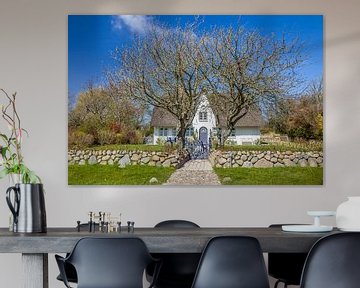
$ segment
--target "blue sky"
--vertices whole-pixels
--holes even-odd
[[[121,48],[131,45],[131,40],[134,33],[145,33],[150,24],[162,23],[169,27],[181,26],[193,21],[195,16],[186,15],[182,16],[174,15],[151,16],[139,15],[69,15],[68,20],[68,91],[73,97],[86,88],[87,82],[92,81],[96,84],[104,83],[103,71],[112,68],[113,61],[110,54],[117,47]],[[293,37],[298,37],[300,41],[305,43],[308,60],[301,70],[302,77],[308,82],[323,76],[323,17],[319,15],[210,15],[201,15],[202,23],[198,29],[203,30],[209,30],[213,25],[227,27],[241,25],[248,29],[256,29],[264,35],[273,33],[280,36],[284,31],[289,40]]]

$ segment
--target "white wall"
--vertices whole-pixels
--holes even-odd
[[[197,109],[195,116],[192,122],[192,126],[194,130],[199,138],[200,140],[200,129],[204,126],[207,130],[207,137],[208,138],[210,137],[210,133],[214,133],[213,128],[216,127],[216,121],[215,116],[212,109],[211,108],[208,100],[206,96],[202,96],[201,104]],[[200,121],[199,114],[201,112],[207,112],[207,121]],[[208,141],[208,139],[206,139],[206,144]]]
[[[256,143],[256,141],[260,140],[260,128],[258,127],[237,127],[239,128],[235,128],[235,136],[231,136],[227,139],[231,140],[235,140],[239,145],[252,143]]]
[[[196,221],[202,226],[265,226],[275,222],[295,222],[312,221],[305,215],[308,209],[334,209],[348,195],[360,195],[359,183],[360,145],[360,97],[359,93],[360,61],[359,53],[360,49],[360,1],[356,0],[199,0],[91,0],[83,1],[61,0],[0,0],[0,86],[7,90],[18,92],[19,111],[24,125],[31,134],[24,144],[24,152],[27,162],[42,178],[46,188],[46,201],[49,226],[74,226],[77,219],[85,220],[88,210],[105,210],[123,213],[125,219],[135,220],[137,226],[151,226],[165,218],[185,218]],[[325,58],[326,116],[325,121],[325,185],[321,187],[225,187],[221,189],[209,187],[112,187],[67,187],[67,178],[67,14],[115,14],[119,13],[180,14],[206,13],[217,14],[286,14],[325,14]],[[0,259],[0,271],[1,287],[20,287],[20,256],[1,254]],[[0,227],[8,224],[8,210],[5,203],[5,189],[9,183],[3,179],[0,184],[3,195],[0,205]],[[56,274],[54,258],[50,256],[50,287],[63,287],[54,280]]]

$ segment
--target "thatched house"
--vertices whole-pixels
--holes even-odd
[[[191,126],[186,132],[186,136],[189,137],[195,133],[204,144],[208,144],[209,139],[212,135],[216,135],[218,129],[226,127],[224,118],[220,114],[217,120],[212,110],[206,97],[204,96],[197,110]],[[263,121],[260,109],[256,108],[250,110],[247,114],[236,123],[235,128],[232,132],[231,136],[227,139],[239,145],[246,144],[252,144],[260,138],[260,127]],[[151,126],[154,127],[153,144],[158,143],[159,139],[165,141],[176,138],[177,132],[176,128],[178,125],[178,121],[175,116],[163,109],[157,108],[155,107],[153,111],[151,122]]]

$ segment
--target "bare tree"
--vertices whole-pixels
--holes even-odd
[[[225,118],[225,127],[221,131],[220,139],[222,145],[229,136],[237,122],[256,106],[260,108],[273,105],[282,97],[289,96],[295,86],[299,84],[297,70],[304,61],[302,50],[302,46],[297,40],[287,41],[285,35],[280,39],[274,35],[264,36],[255,31],[247,31],[240,27],[226,29],[216,27],[202,38],[202,56],[203,62],[202,71],[213,94],[209,99],[211,105],[219,121],[219,117]]]
[[[322,113],[323,107],[324,90],[323,83],[323,79],[321,78],[322,79],[317,79],[311,82],[306,92],[307,92],[308,97],[312,99],[312,103],[315,104],[316,104],[318,110]]]
[[[106,88],[106,93],[111,99],[112,107],[111,111],[112,117],[116,123],[121,123],[127,125],[128,127],[132,127],[136,128],[144,124],[144,119],[146,116],[148,110],[148,106],[146,103],[137,101],[137,100],[132,98],[129,94],[126,89],[123,85],[112,85],[115,83],[110,83]]]
[[[180,143],[184,146],[185,142],[185,134],[186,130],[191,124],[201,97],[205,91],[204,83],[205,78],[203,73],[200,72],[202,64],[200,42],[195,33],[197,23],[183,27],[171,28],[156,26],[151,27],[146,34],[138,36],[131,47],[122,51],[120,50],[115,51],[115,59],[120,67],[116,73],[110,73],[109,78],[109,82],[113,85],[119,85],[136,99],[153,106],[161,108],[172,114],[178,119],[177,136]]]
[[[114,73],[109,73],[109,82],[114,86],[121,86],[134,98],[150,105],[164,109],[175,116],[178,120],[178,137],[184,145],[186,128],[190,126],[194,117],[202,95],[207,95],[211,106],[220,124],[220,116],[225,124],[221,132],[221,138],[223,144],[239,120],[243,117],[252,109],[262,108],[276,104],[279,99],[290,95],[299,82],[297,70],[304,61],[302,46],[296,39],[290,41],[284,36],[280,39],[274,35],[264,36],[255,31],[245,31],[242,27],[228,28],[215,27],[209,32],[199,32],[197,23],[172,29],[164,27],[155,26],[148,30],[147,34],[138,36],[131,47],[123,50],[116,50],[115,55],[119,69]]]

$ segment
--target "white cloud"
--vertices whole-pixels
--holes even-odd
[[[152,18],[148,16],[142,15],[117,15],[119,16],[114,16],[112,20],[112,24],[113,28],[117,30],[121,30],[125,28],[127,28],[132,32],[142,34],[146,33],[152,24]]]

